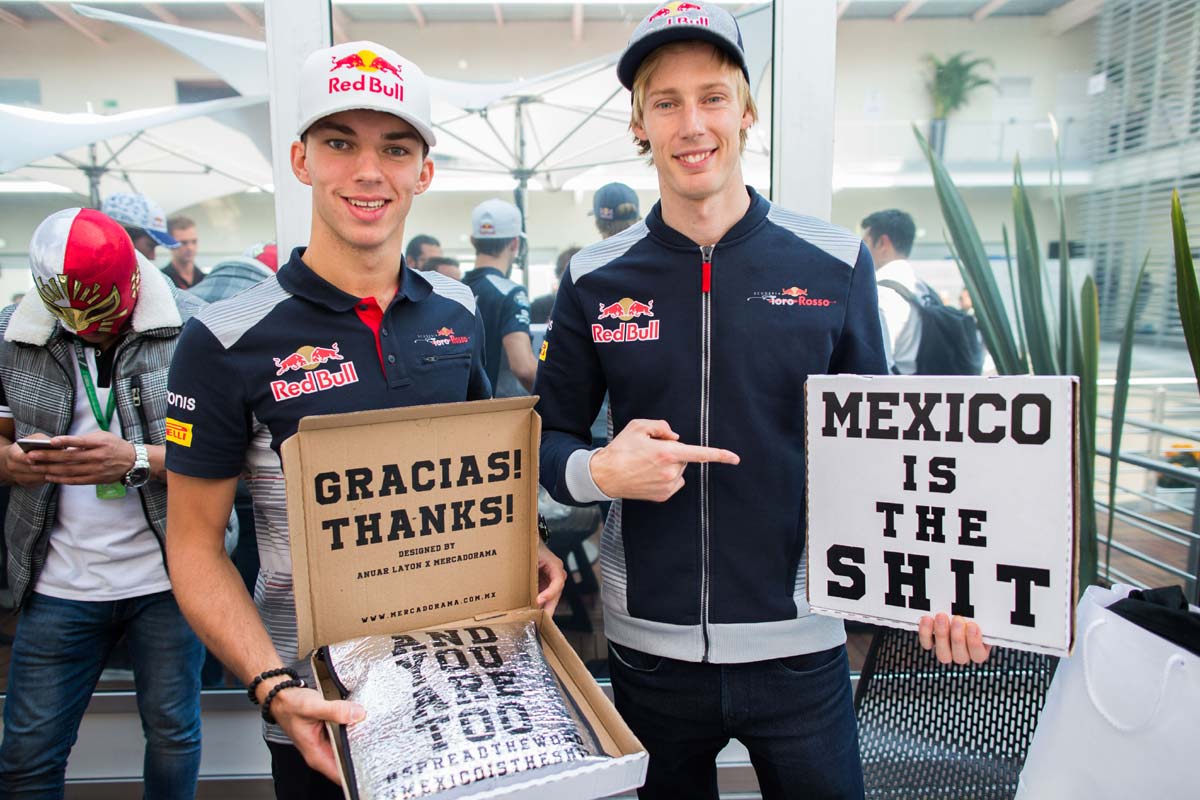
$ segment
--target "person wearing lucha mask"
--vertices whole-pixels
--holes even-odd
[[[9,556],[7,567],[14,606],[21,611],[12,648],[0,759],[0,797],[62,798],[67,758],[83,714],[111,651],[123,634],[128,640],[146,743],[144,772],[145,798],[193,798],[200,761],[199,671],[205,652],[176,605],[165,567],[166,489],[164,463],[168,368],[181,327],[204,303],[174,289],[154,265],[138,254],[121,225],[96,210],[73,208],[52,214],[37,227],[29,249],[34,291],[0,313],[0,480],[12,486],[5,530]]]

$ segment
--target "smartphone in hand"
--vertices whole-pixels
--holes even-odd
[[[16,440],[16,444],[26,453],[36,450],[62,449],[54,444],[49,439],[37,438],[21,438]]]

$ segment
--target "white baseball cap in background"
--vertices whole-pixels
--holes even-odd
[[[316,51],[307,58],[301,70],[300,117],[297,136],[302,136],[317,120],[343,111],[363,109],[389,113],[411,124],[431,148],[437,143],[431,121],[429,80],[416,64],[398,55],[395,51],[370,41],[355,41]]]
[[[131,193],[114,193],[102,201],[101,212],[125,227],[138,228],[142,229],[159,245],[172,249],[178,248],[179,244],[170,234],[167,228],[167,220],[163,208],[144,195]]]
[[[472,213],[472,237],[479,239],[505,239],[523,236],[521,211],[513,204],[499,199],[489,199],[476,206]]]

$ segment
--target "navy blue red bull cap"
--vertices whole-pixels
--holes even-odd
[[[635,76],[643,60],[655,49],[670,42],[695,40],[708,42],[727,52],[741,68],[749,82],[750,78],[740,30],[734,17],[727,11],[710,3],[692,2],[666,2],[652,12],[637,26],[620,57],[617,66],[618,79],[626,88],[632,90]]]

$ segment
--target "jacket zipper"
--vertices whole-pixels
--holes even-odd
[[[700,430],[700,446],[709,447],[709,416],[711,373],[711,281],[712,261],[715,245],[700,246],[702,261],[702,332]],[[709,634],[710,562],[710,506],[709,463],[700,463],[701,531],[702,556],[701,597],[701,622],[704,645],[703,662],[709,662]]]

